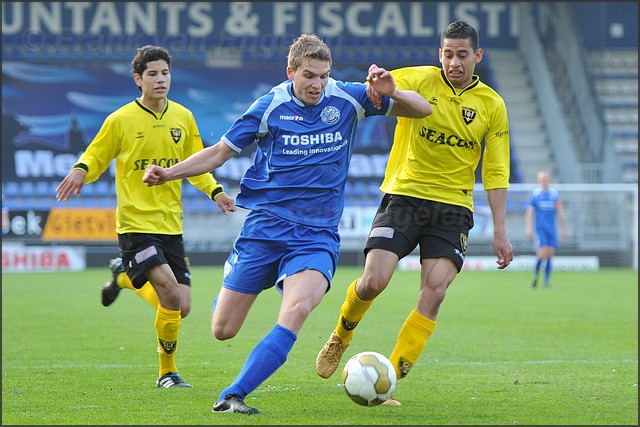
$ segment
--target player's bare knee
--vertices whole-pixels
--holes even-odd
[[[313,309],[313,307],[310,303],[301,301],[290,306],[286,311],[286,318],[293,320],[297,323],[298,322],[303,322],[306,320]]]
[[[182,305],[180,310],[181,318],[183,318],[187,317],[190,312],[191,308],[190,305]]]
[[[356,292],[359,298],[363,300],[368,301],[372,300],[378,296],[388,285],[388,280],[380,275],[372,275],[366,276],[365,274],[360,280],[356,288]]]
[[[211,331],[214,338],[221,341],[227,340],[232,338],[236,336],[238,330],[230,328],[225,325],[216,324],[212,324]]]
[[[447,288],[446,283],[441,285],[431,286],[424,288],[420,291],[419,298],[421,300],[428,300],[431,305],[439,306],[443,301],[445,297]]]

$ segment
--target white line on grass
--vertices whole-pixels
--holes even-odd
[[[579,363],[583,364],[598,363],[638,363],[638,359],[623,359],[619,360],[544,360],[522,361],[479,361],[457,362],[448,361],[442,362],[435,360],[433,364],[442,365],[469,366],[492,365],[516,365],[520,364],[524,365],[531,364],[529,365],[544,364],[570,364]],[[423,364],[429,364],[428,362]]]
[[[554,364],[602,364],[600,363],[615,364],[638,363],[638,359],[619,359],[617,360],[540,360],[518,361],[477,361],[459,362],[449,361],[441,362],[437,360],[428,362],[418,362],[417,365],[428,365],[433,364],[437,365],[460,366],[507,365],[521,365]],[[85,364],[81,365],[71,364],[63,365],[13,366],[3,363],[3,369],[22,369],[26,370],[37,369],[121,369],[144,368],[154,367],[158,364],[135,365],[129,364],[107,364],[101,365]],[[181,366],[199,367],[203,365],[210,366],[213,364],[207,362],[203,364],[195,364],[181,363]]]

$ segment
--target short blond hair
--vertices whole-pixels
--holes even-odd
[[[327,61],[331,66],[332,60],[331,51],[327,44],[318,36],[314,34],[302,34],[291,44],[288,56],[288,66],[294,71],[298,69],[301,66],[304,59],[314,59],[322,61]]]

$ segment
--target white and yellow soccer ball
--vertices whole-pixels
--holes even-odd
[[[392,364],[386,356],[376,352],[369,351],[359,353],[350,358],[345,365],[342,374],[342,383],[344,390],[351,400],[360,405],[365,406],[376,406],[381,404],[392,396],[394,390],[396,385],[396,374]]]

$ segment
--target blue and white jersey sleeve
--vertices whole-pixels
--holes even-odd
[[[306,106],[292,95],[292,83],[288,80],[275,87],[267,94],[256,100],[221,138],[233,149],[239,152],[253,143],[258,144],[254,163],[244,174],[236,200],[238,206],[252,210],[265,210],[284,219],[311,226],[337,228],[344,208],[344,191],[358,122],[366,117],[377,115],[388,115],[394,101],[384,96],[381,109],[377,109],[367,98],[366,85],[359,83],[344,83],[330,78],[321,99],[314,106]]]

